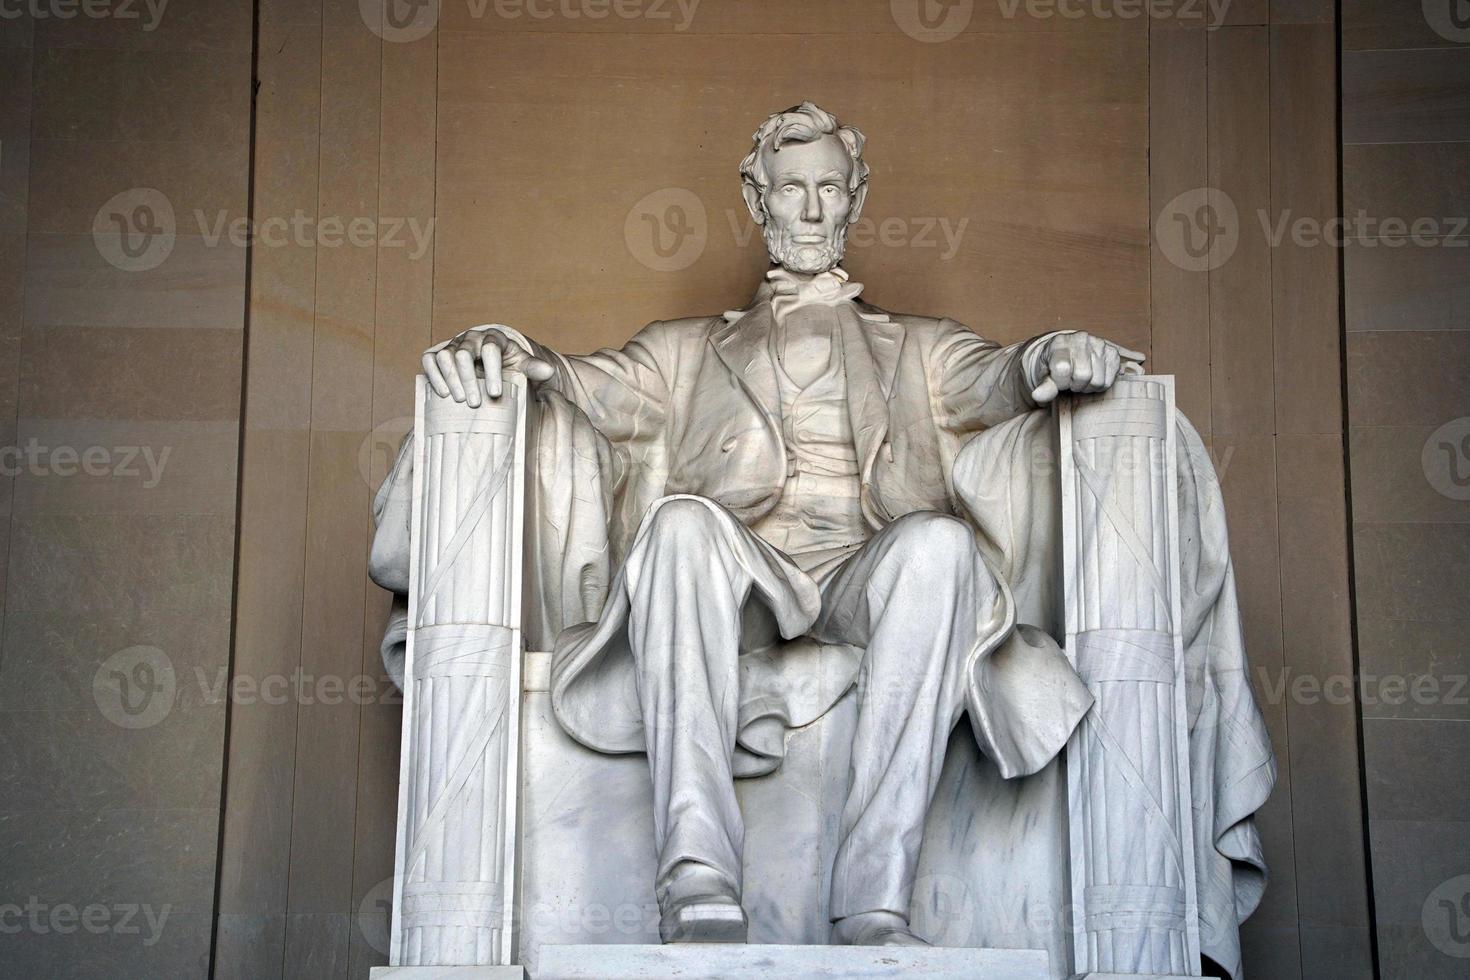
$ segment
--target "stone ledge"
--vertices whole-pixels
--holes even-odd
[[[370,971],[370,980],[525,980],[526,975],[523,966],[510,966],[373,966]]]
[[[1049,956],[1044,949],[1023,950],[892,946],[885,947],[713,944],[672,944],[668,945],[544,945],[540,950],[533,980],[646,980],[676,977],[680,980],[751,980],[778,977],[784,980],[825,980],[829,978],[930,978],[934,980],[1050,980]]]

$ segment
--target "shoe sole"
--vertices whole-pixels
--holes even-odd
[[[661,940],[666,943],[723,943],[744,944],[747,938],[747,919],[740,905],[725,903],[690,903],[680,908],[670,917],[663,918],[660,923]]]

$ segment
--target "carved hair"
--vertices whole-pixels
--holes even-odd
[[[779,151],[783,144],[789,142],[805,143],[815,141],[826,135],[837,135],[854,162],[848,190],[854,192],[866,182],[870,170],[861,157],[865,142],[865,136],[854,127],[842,125],[836,117],[808,100],[799,105],[774,114],[762,123],[753,136],[753,148],[740,165],[741,180],[763,192],[769,183],[761,151],[769,141],[774,151]]]

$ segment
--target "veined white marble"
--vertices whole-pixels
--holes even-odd
[[[1175,407],[1172,377],[1136,376],[1122,379],[1107,392],[1085,399],[1064,399],[1058,407],[1067,652],[1096,701],[1068,744],[1068,766],[1075,968],[1080,971],[1133,969],[1199,976],[1200,960],[1180,599]]]
[[[521,667],[521,580],[526,387],[522,379],[512,379],[504,396],[473,407],[435,395],[420,377],[414,444],[413,520],[396,863],[390,960],[403,966],[511,965],[514,951]]]
[[[647,980],[676,977],[681,980],[907,980],[914,977],[935,980],[1048,980],[1050,973],[1047,954],[1040,950],[963,949],[959,948],[756,945],[667,944],[661,945],[548,946],[543,949],[535,980]]]

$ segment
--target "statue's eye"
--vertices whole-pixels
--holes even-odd
[[[781,192],[789,196],[800,192],[800,188],[794,184],[786,184],[781,187]]]
[[[833,197],[838,196],[841,192],[841,188],[837,185],[830,184],[822,186],[822,193],[829,197]]]

